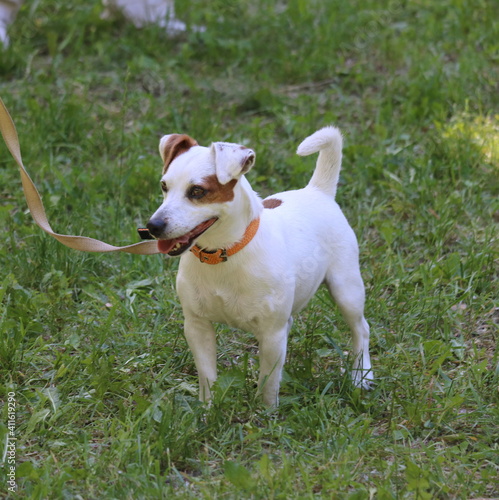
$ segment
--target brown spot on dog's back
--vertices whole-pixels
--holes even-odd
[[[263,201],[263,204],[264,208],[271,209],[277,208],[278,207],[283,203],[282,200],[275,198],[268,198]]]
[[[217,175],[210,175],[204,179],[200,186],[204,188],[207,192],[205,196],[199,200],[199,203],[222,203],[232,201],[234,198],[234,188],[237,183],[237,179],[233,179],[226,184],[221,184],[216,176]]]
[[[169,166],[174,159],[183,153],[187,151],[192,147],[198,144],[194,139],[189,136],[185,134],[171,134],[166,142],[162,147],[161,153],[164,163],[163,171],[163,175],[165,174]]]

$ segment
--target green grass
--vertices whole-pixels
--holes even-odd
[[[179,1],[178,14],[186,23],[206,26],[206,32],[168,39],[155,27],[139,30],[122,20],[100,21],[101,2],[48,0],[25,4],[11,30],[12,46],[0,56],[0,93],[16,122],[26,165],[41,192],[55,231],[93,236],[118,245],[136,241],[135,228],[145,223],[160,201],[158,138],[168,132],[186,132],[204,145],[214,140],[241,142],[257,150],[257,165],[248,178],[262,195],[305,185],[316,161],[293,155],[299,141],[320,127],[334,122],[345,134],[344,168],[337,198],[359,238],[377,385],[368,393],[353,389],[343,371],[348,364],[349,333],[337,310],[322,290],[294,324],[278,410],[270,413],[254,399],[258,365],[256,345],[252,335],[221,327],[219,339],[220,377],[213,406],[206,408],[196,401],[196,370],[182,334],[182,313],[173,287],[177,262],[151,256],[81,254],[65,248],[38,230],[27,213],[16,165],[0,144],[0,399],[4,404],[10,391],[16,393],[17,498],[220,498],[459,499],[499,497],[498,327],[499,113],[497,88],[499,36],[496,7],[492,0],[324,2],[314,1]],[[7,404],[2,405],[0,423],[2,456],[7,433]],[[6,471],[1,470],[0,497],[7,493]]]

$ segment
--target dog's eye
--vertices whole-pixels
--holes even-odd
[[[166,183],[163,180],[161,183],[161,188],[164,193],[166,193],[168,190]]]
[[[206,194],[206,190],[200,186],[193,186],[189,189],[188,193],[188,197],[191,199],[199,199],[203,198]]]

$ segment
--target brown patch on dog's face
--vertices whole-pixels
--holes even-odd
[[[165,143],[161,148],[161,155],[163,159],[164,163],[163,171],[163,175],[165,174],[169,166],[174,159],[183,153],[187,151],[192,147],[198,144],[194,139],[189,136],[185,134],[171,134],[168,139]]]
[[[188,198],[199,203],[207,204],[216,203],[223,203],[231,201],[234,199],[234,188],[237,183],[237,179],[233,179],[226,184],[221,184],[218,180],[216,175],[211,175],[203,179],[201,183],[190,187],[187,192],[187,198]]]
[[[278,207],[283,203],[282,200],[275,198],[271,198],[264,200],[263,203],[264,208],[269,209],[273,209]]]

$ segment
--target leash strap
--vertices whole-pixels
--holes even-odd
[[[66,246],[76,250],[91,252],[124,252],[133,254],[150,255],[159,253],[158,246],[156,241],[145,241],[134,244],[121,247],[114,246],[96,239],[82,236],[64,235],[56,233],[49,224],[41,198],[34,184],[26,170],[23,164],[17,132],[13,121],[2,99],[0,97],[0,130],[8,149],[19,167],[25,196],[31,215],[38,226],[44,231]]]

